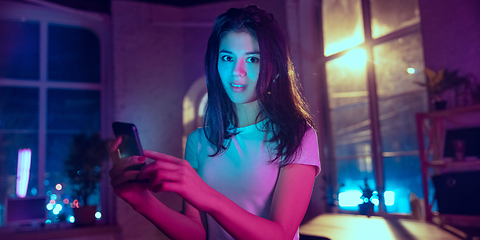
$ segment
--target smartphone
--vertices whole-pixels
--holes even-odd
[[[115,137],[122,136],[122,141],[118,148],[121,158],[124,158],[132,156],[143,156],[143,151],[138,134],[137,129],[135,125],[131,123],[119,122],[113,122],[112,126]],[[127,168],[126,170],[139,170],[146,164],[144,163],[142,164],[134,165]]]

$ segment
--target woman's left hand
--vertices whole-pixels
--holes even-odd
[[[149,178],[150,189],[154,192],[167,191],[178,193],[187,201],[199,210],[207,212],[211,208],[212,203],[211,199],[218,193],[204,182],[197,173],[186,160],[181,159],[165,154],[148,150],[144,150],[144,156],[154,160],[154,162],[147,164],[140,172],[138,176],[139,179]]]

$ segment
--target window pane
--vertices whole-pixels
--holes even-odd
[[[0,77],[7,78],[22,79],[39,80],[39,52],[40,54],[39,38],[40,24],[37,22],[33,22],[29,21],[23,22],[0,20]]]
[[[377,91],[379,98],[379,110],[381,127],[383,150],[386,152],[409,151],[416,151],[418,147],[417,143],[415,119],[415,112],[422,112],[427,110],[427,98],[426,90],[422,87],[418,86],[415,82],[424,82],[422,46],[421,37],[419,34],[414,34],[391,41],[374,47],[373,51],[376,65],[375,70],[377,85]]]
[[[335,151],[336,157],[352,156],[370,154],[370,135],[371,135],[368,103],[368,99],[366,79],[366,70],[365,66],[366,58],[363,50],[356,50],[340,58],[327,62],[326,66],[327,76],[328,93],[333,134],[335,145]]]
[[[375,71],[377,83],[377,91],[379,98],[379,109],[383,151],[385,164],[385,183],[386,191],[393,191],[396,200],[388,205],[386,211],[391,212],[410,213],[409,196],[411,192],[422,198],[420,164],[418,157],[418,150],[415,119],[415,113],[427,111],[427,95],[425,89],[419,86],[413,82],[424,82],[423,67],[423,53],[421,36],[417,33],[378,45],[373,48],[375,65]]]
[[[84,90],[48,89],[48,95],[47,148],[45,179],[46,177],[45,189],[51,200],[57,199],[56,204],[62,205],[62,216],[69,218],[73,213],[70,204],[74,199],[73,187],[70,184],[68,176],[66,172],[65,163],[70,153],[73,142],[73,137],[78,134],[84,134],[88,135],[100,132],[100,91]],[[98,190],[89,199],[89,204],[94,205],[100,205],[100,194]],[[53,222],[59,221],[55,213],[55,209],[50,209],[48,217]],[[60,189],[56,188],[58,184],[62,185]]]
[[[385,189],[394,193],[391,201],[386,202],[386,211],[390,213],[411,213],[410,200],[410,194],[413,193],[420,198],[423,198],[423,193],[420,167],[418,155],[409,155],[411,156],[406,156],[384,157],[384,163]]]
[[[364,42],[364,38],[363,19],[361,9],[361,0],[345,0],[341,1],[335,0],[322,0],[322,18],[323,24],[324,46],[324,51],[325,57],[356,46]]]
[[[76,90],[54,89],[48,89],[48,116],[47,123],[48,131],[55,130],[62,130],[63,133],[92,133],[100,131],[100,92],[91,90]]]
[[[75,134],[48,134],[47,139],[47,153],[45,181],[45,190],[50,199],[55,201],[55,203],[61,206],[63,216],[68,219],[73,215],[73,211],[70,205],[77,198],[74,192],[67,173],[66,170],[65,163],[70,154],[71,148]],[[98,209],[100,209],[100,193],[99,188],[100,184],[96,184],[98,190],[88,197],[88,205],[98,205]],[[55,209],[51,209],[48,213],[48,218],[53,222],[60,221],[55,213]]]
[[[366,56],[365,51],[359,49],[355,49],[344,56],[326,63],[328,92],[332,130],[334,140],[335,154],[338,173],[338,181],[339,205],[341,209],[347,210],[358,211],[358,204],[361,199],[362,191],[360,187],[364,185],[365,178],[369,181],[370,187],[375,188],[374,174],[373,170],[371,152],[371,136],[366,77]]]
[[[38,89],[34,88],[12,87],[0,87],[0,129],[38,129],[38,116],[39,100]]]
[[[98,37],[91,31],[85,28],[55,25],[49,25],[48,32],[48,80],[53,81],[84,82],[89,82],[96,83],[100,82],[100,45]]]
[[[417,0],[370,0],[371,4],[372,28],[372,37],[377,38],[385,35],[400,29],[416,24],[420,22],[420,16],[419,11],[418,4]]]

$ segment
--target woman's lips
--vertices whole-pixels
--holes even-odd
[[[245,85],[237,84],[231,84],[232,88],[233,91],[236,92],[240,92],[244,90],[245,89]]]

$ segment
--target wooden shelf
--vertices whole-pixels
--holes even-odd
[[[430,167],[434,168],[442,173],[453,172],[461,172],[472,171],[476,171],[480,170],[480,160],[469,161],[459,162],[455,162],[447,160],[433,160],[429,162],[426,164]]]
[[[433,175],[455,172],[459,172],[480,171],[480,160],[477,159],[473,160],[467,158],[467,161],[459,162],[452,161],[451,159],[442,159],[444,150],[445,135],[447,129],[456,129],[474,127],[480,126],[480,104],[470,106],[448,109],[439,111],[420,113],[416,114],[417,135],[420,163],[421,163],[422,181],[425,209],[426,221],[433,222],[434,215],[432,212],[433,200],[429,198],[431,194],[428,183]],[[435,216],[440,218],[443,222],[454,225],[456,222],[460,223],[472,221],[480,224],[480,216],[447,215],[442,214]]]
[[[466,113],[480,112],[480,104],[475,104],[477,105],[473,105],[464,107],[458,107],[444,110],[436,111],[421,113],[416,113],[418,114],[428,118],[451,117],[449,116]]]

